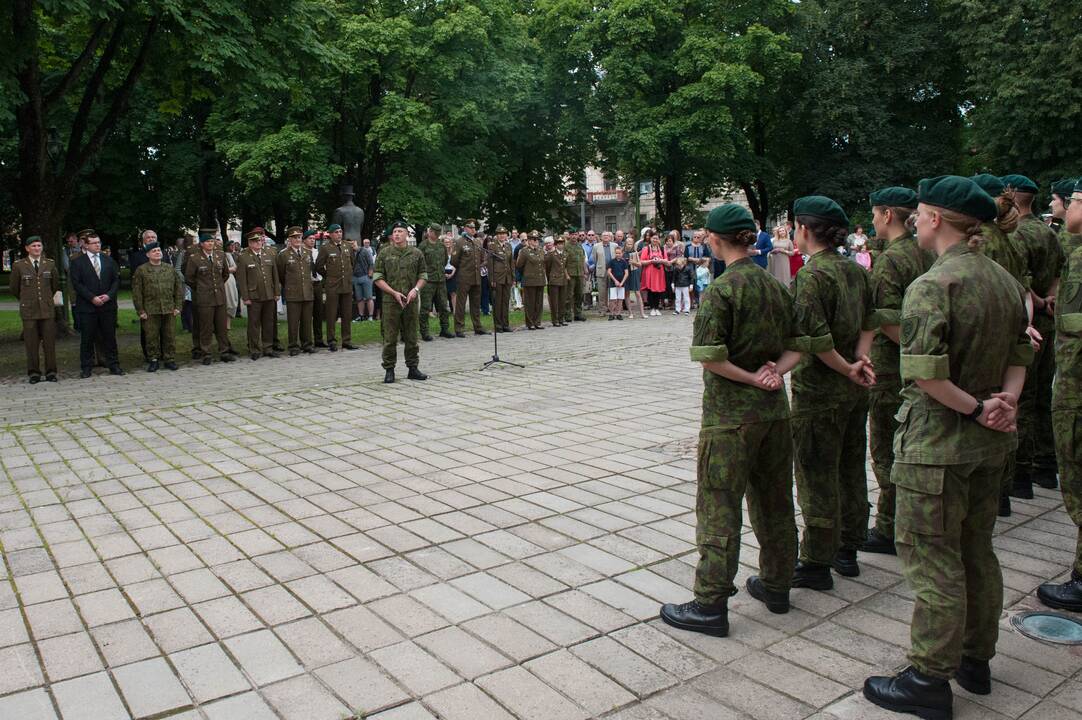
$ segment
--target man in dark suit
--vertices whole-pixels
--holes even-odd
[[[71,261],[71,280],[76,295],[74,313],[80,320],[80,361],[82,378],[90,377],[94,361],[95,343],[100,345],[111,375],[125,375],[124,371],[119,367],[115,330],[117,315],[117,297],[119,289],[119,270],[115,262],[101,251],[101,241],[95,230],[84,230],[78,235],[84,243],[84,253]]]

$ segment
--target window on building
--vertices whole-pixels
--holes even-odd
[[[654,190],[652,180],[648,181],[644,181],[639,183],[639,191],[640,195],[648,195],[653,194]]]
[[[605,175],[604,180],[603,191],[612,191],[618,189],[618,183],[617,179],[606,176]]]
[[[617,230],[617,216],[613,215],[606,215],[605,218],[605,228],[607,231],[614,232]]]

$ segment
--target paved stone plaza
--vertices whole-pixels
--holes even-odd
[[[731,637],[719,639],[674,631],[657,620],[659,602],[687,600],[694,566],[694,478],[701,384],[699,368],[688,361],[690,321],[672,316],[621,323],[597,322],[501,337],[501,354],[528,367],[476,371],[491,354],[491,337],[423,344],[422,365],[431,380],[383,386],[377,349],[165,372],[5,387],[0,414],[0,717],[4,720],[159,718],[221,720],[376,718],[383,720],[490,720],[802,718],[888,717],[862,699],[859,689],[866,675],[904,666],[911,603],[895,557],[864,556],[859,579],[839,578],[832,593],[794,590],[789,615],[772,615],[742,592],[730,600]],[[955,688],[958,718],[1082,718],[1082,650],[1036,643],[1012,631],[1004,618],[991,696],[977,697]],[[997,526],[1008,614],[1037,605],[1031,593],[1041,581],[1065,575],[1075,541],[1058,493],[1039,490],[1036,501],[1015,503],[1015,516]],[[739,585],[755,569],[755,538],[748,530]]]

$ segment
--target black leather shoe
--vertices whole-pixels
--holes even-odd
[[[385,371],[385,376],[383,382],[386,384],[391,384],[395,382],[395,374],[394,369],[389,369]]]
[[[89,369],[81,369],[80,374],[80,378],[85,379],[91,377],[92,371]]]
[[[990,667],[988,661],[983,661],[968,657],[963,655],[958,669],[955,674],[955,679],[963,689],[974,694],[981,695],[988,695],[992,692]]]
[[[587,318],[580,316],[579,317],[575,317],[574,320],[576,322],[586,322]]]
[[[464,338],[466,337],[464,333],[460,332],[455,332],[454,335],[455,338]]]
[[[325,342],[321,341],[319,341],[314,343],[314,347],[321,348],[327,348],[328,346]]]
[[[315,354],[316,352],[315,348],[314,347],[311,347],[307,348],[302,348],[302,352],[306,354]]]
[[[270,352],[266,352],[262,355],[265,357],[276,359],[280,358],[280,353],[277,351]]]
[[[475,335],[486,335],[491,334],[490,332],[482,329],[481,329],[473,331]]]
[[[415,367],[409,369],[407,378],[411,380],[423,381],[428,379],[428,376]]]
[[[512,328],[509,326],[505,326],[504,325],[503,330],[505,333],[509,333],[514,332]]]
[[[861,548],[861,552],[895,555],[897,554],[895,543],[893,538],[880,533],[877,529],[873,528],[868,530],[866,539]]]
[[[48,382],[59,382],[56,373],[52,372],[46,373],[45,380]]]
[[[447,330],[444,330],[439,333],[439,337],[451,339],[455,338],[454,334]]]
[[[220,355],[220,361],[228,363],[235,362],[238,358],[237,354],[233,351],[229,351]]]
[[[359,347],[350,343],[347,343],[342,345],[343,349],[351,351],[360,349],[359,348]]]
[[[155,372],[159,369],[159,365],[158,361],[154,360],[149,362],[147,366],[147,372],[151,373]]]
[[[432,335],[426,333],[421,336],[421,339],[426,342],[430,342],[434,339]]]
[[[1013,480],[1010,492],[1010,496],[1021,499],[1033,499],[1032,478],[1028,475],[1016,474]]]
[[[249,358],[253,361],[256,361],[260,359],[261,355],[260,353],[251,353]]]
[[[912,666],[892,677],[877,676],[866,679],[863,690],[866,699],[878,706],[894,712],[913,714],[925,720],[950,720],[952,716],[953,694],[948,681],[922,674]]]
[[[1067,582],[1059,584],[1051,583],[1042,584],[1037,591],[1037,597],[1045,605],[1052,608],[1076,612],[1082,612],[1082,574],[1073,569],[1071,577]]]
[[[830,566],[825,564],[807,563],[799,561],[795,569],[791,586],[795,588],[805,588],[823,591],[833,589],[833,580]]]
[[[789,592],[777,592],[768,590],[763,583],[759,576],[751,576],[746,582],[746,588],[749,594],[754,598],[764,603],[769,611],[776,614],[785,614],[790,610]]]
[[[1036,469],[1032,474],[1032,482],[1044,489],[1056,489],[1058,486],[1057,471],[1054,469]]]
[[[297,356],[300,352],[301,351],[297,348],[290,348],[289,351],[289,357],[293,357]]]
[[[337,352],[338,349],[335,343],[329,343],[328,346],[328,350],[331,352]]]
[[[860,570],[857,561],[857,550],[850,548],[839,548],[836,552],[831,564],[834,570],[845,577],[856,577],[860,575]]]
[[[997,513],[998,517],[1010,517],[1012,513],[1012,509],[1009,494],[1002,494],[1000,498],[999,507]]]
[[[274,343],[272,347],[273,351],[280,353],[285,351],[285,348],[279,343]]]
[[[210,355],[205,355],[202,359],[202,363],[204,366],[208,366],[212,364],[212,359]]]
[[[40,382],[41,380],[41,376],[36,374],[34,375],[29,376],[29,383],[32,384],[36,384]]]
[[[727,637],[729,626],[727,618],[727,604],[723,602],[715,605],[704,605],[695,600],[682,604],[664,604],[660,611],[660,617],[666,624],[680,629],[697,632],[719,637]]]
[[[175,362],[170,361],[165,363],[164,366],[167,369],[171,371],[175,371],[179,369]]]
[[[126,374],[122,368],[116,365],[109,368],[109,374],[116,376],[122,376]]]

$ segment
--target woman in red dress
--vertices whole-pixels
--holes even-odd
[[[661,244],[660,238],[656,233],[651,236],[649,246],[643,248],[640,255],[642,270],[640,290],[646,291],[651,317],[660,315],[660,303],[666,292],[666,284],[665,271],[670,263]]]

